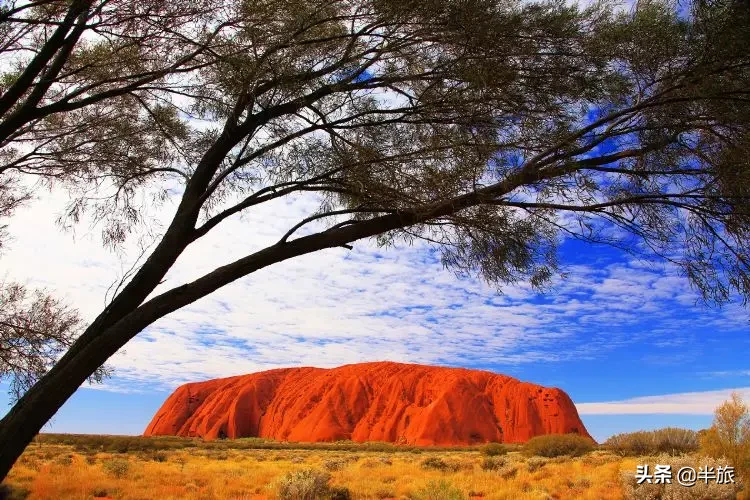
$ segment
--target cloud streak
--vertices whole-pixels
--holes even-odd
[[[619,401],[581,403],[575,404],[580,415],[622,415],[645,414],[682,414],[705,415],[713,414],[716,407],[730,398],[732,392],[737,392],[745,400],[750,399],[750,387],[697,392],[691,392],[631,398]]]

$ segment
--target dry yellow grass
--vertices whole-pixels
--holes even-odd
[[[621,458],[599,451],[576,459],[529,459],[516,452],[501,457],[502,465],[492,470],[484,470],[481,465],[485,459],[478,451],[404,453],[350,452],[319,450],[239,450],[219,451],[195,449],[145,453],[77,453],[71,446],[55,444],[34,445],[27,450],[11,472],[7,484],[30,492],[28,499],[88,499],[103,496],[119,499],[164,499],[175,498],[198,499],[274,499],[279,478],[289,471],[311,467],[331,471],[331,485],[347,488],[354,499],[408,498],[434,481],[445,480],[460,490],[465,498],[506,499],[616,499],[622,497],[619,479],[621,470],[634,470],[637,460]],[[429,457],[439,458],[448,466],[447,470],[425,468],[422,464]]]

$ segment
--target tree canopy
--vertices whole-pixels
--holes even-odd
[[[9,378],[11,395],[17,399],[48,371],[59,355],[72,345],[76,338],[82,322],[77,312],[42,290],[29,291],[26,287],[17,283],[0,282],[0,358],[0,379]],[[106,369],[100,368],[90,378],[100,382],[107,373]]]
[[[626,10],[602,1],[585,8],[559,1],[531,3],[508,0],[349,0],[335,1],[254,0],[176,1],[76,0],[72,1],[4,2],[0,22],[0,58],[14,62],[0,81],[0,201],[10,207],[25,199],[24,179],[31,176],[71,188],[70,219],[89,209],[102,224],[105,244],[116,246],[147,221],[148,204],[179,198],[173,218],[151,253],[57,364],[17,404],[0,424],[0,471],[5,474],[24,446],[73,391],[121,346],[152,322],[254,271],[300,255],[373,237],[383,244],[418,237],[439,247],[445,264],[460,274],[475,273],[498,285],[524,280],[542,289],[558,270],[557,248],[563,236],[604,243],[671,261],[711,303],[750,299],[750,89],[750,8],[739,0],[697,0],[690,5],[651,0]],[[298,195],[315,196],[320,208],[279,236],[279,242],[146,300],[185,249],[229,218],[271,200]],[[144,202],[143,191],[157,195]]]

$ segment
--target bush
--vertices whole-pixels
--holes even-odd
[[[512,465],[507,465],[502,467],[502,468],[498,470],[499,475],[504,479],[509,480],[515,477],[518,472],[518,468]]]
[[[642,456],[652,454],[650,451],[652,448],[652,440],[651,433],[644,431],[639,431],[635,432],[617,434],[610,437],[604,444],[606,448],[621,456]]]
[[[506,461],[504,457],[496,457],[488,456],[490,457],[485,457],[481,465],[481,468],[486,471],[491,471],[498,470],[505,465]]]
[[[489,443],[483,447],[481,451],[485,455],[490,457],[497,456],[506,455],[509,451],[509,447],[506,446],[500,443]]]
[[[693,452],[698,449],[698,436],[696,432],[688,429],[674,428],[665,428],[652,431],[642,431],[618,434],[611,437],[603,444],[606,448],[621,456],[634,456],[653,455],[663,453],[675,456]]]
[[[535,456],[530,458],[527,462],[527,467],[529,472],[532,473],[540,469],[545,466],[549,462],[546,458]]]
[[[701,431],[699,439],[700,443],[700,451],[705,455],[716,458],[725,458],[747,482],[750,482],[750,408],[742,399],[738,393],[733,393],[730,400],[716,408],[712,425],[708,430]]]
[[[705,481],[699,480],[691,487],[682,486],[678,482],[676,477],[679,470],[684,467],[691,467],[697,472],[701,468],[713,467],[715,471],[720,466],[727,466],[726,461],[722,459],[714,459],[703,457],[694,459],[689,456],[674,457],[667,454],[663,454],[648,461],[649,473],[653,474],[656,464],[671,465],[672,479],[671,484],[658,484],[643,482],[637,485],[636,471],[623,471],[621,477],[624,495],[626,500],[656,499],[665,500],[701,500],[705,499],[718,500],[733,500],[737,498],[737,494],[742,488],[742,483],[735,477],[736,483],[720,484],[714,480]],[[646,460],[639,465],[646,465]]]
[[[550,434],[535,437],[529,440],[524,447],[524,453],[531,456],[554,457],[565,456],[580,456],[594,449],[595,445],[589,438],[575,434],[568,434],[564,435],[556,434]]]
[[[106,472],[116,477],[117,478],[121,478],[128,474],[129,467],[129,463],[127,459],[121,459],[112,459],[102,462],[102,465]]]
[[[153,461],[161,463],[166,462],[168,458],[167,454],[163,452],[155,452],[146,452],[138,454],[138,458],[144,461]],[[211,457],[215,458],[222,459],[217,457]]]
[[[280,500],[317,500],[323,498],[327,498],[331,493],[328,483],[331,475],[326,472],[315,469],[302,469],[304,470],[293,471],[288,473],[279,480],[277,488],[277,495]]]
[[[323,466],[326,470],[331,471],[337,471],[343,469],[347,465],[348,461],[344,459],[340,458],[333,458],[335,459],[330,459],[323,461]]]
[[[427,486],[411,494],[410,497],[415,500],[464,500],[466,497],[461,491],[446,480],[442,480],[438,482],[434,481],[430,482]]]
[[[453,471],[458,470],[459,467],[454,463],[449,463],[439,457],[433,457],[429,457],[423,460],[421,463],[422,468],[429,469],[444,471]]]

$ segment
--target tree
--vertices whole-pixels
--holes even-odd
[[[90,181],[107,177],[148,176],[152,171],[169,172],[168,159],[158,151],[170,137],[182,131],[174,118],[175,108],[162,104],[168,97],[192,92],[193,86],[187,81],[175,82],[176,75],[198,70],[208,62],[203,54],[212,48],[212,41],[224,26],[219,23],[207,27],[205,14],[218,7],[210,2],[144,0],[138,2],[119,0],[39,0],[28,2],[4,1],[0,4],[0,60],[5,68],[0,75],[0,217],[7,217],[11,211],[31,196],[18,179],[20,175],[60,181]]]
[[[726,459],[735,467],[740,475],[749,478],[750,468],[750,409],[738,393],[733,392],[730,400],[726,401],[716,408],[712,426],[700,434],[700,445],[701,451],[711,457]]]
[[[75,340],[81,323],[78,313],[51,296],[43,290],[35,290],[31,293],[23,286],[17,283],[0,282],[0,358],[0,379],[9,379],[11,384],[10,391],[13,398],[17,399],[47,372],[59,355],[71,346]],[[100,368],[90,378],[99,382],[106,374],[106,369]]]
[[[476,272],[497,285],[528,279],[534,287],[544,287],[557,270],[556,247],[562,235],[661,257],[678,266],[711,304],[750,297],[748,246],[750,242],[750,127],[748,6],[740,1],[696,1],[688,18],[679,17],[675,5],[641,1],[633,12],[620,13],[604,3],[583,9],[557,1],[533,4],[504,0],[325,0],[226,0],[203,12],[198,22],[213,33],[204,64],[174,77],[191,91],[162,94],[156,120],[129,95],[121,98],[144,123],[165,125],[153,149],[150,134],[136,127],[124,134],[135,139],[120,150],[94,114],[78,124],[94,123],[94,131],[71,140],[67,130],[52,139],[31,138],[38,172],[55,174],[62,166],[85,165],[78,185],[96,185],[98,196],[78,195],[71,207],[72,216],[88,208],[103,220],[105,243],[117,244],[146,217],[134,194],[146,189],[180,192],[173,218],[148,257],[64,355],[17,403],[0,423],[0,473],[4,476],[33,436],[87,377],[130,339],[154,321],[252,272],[294,257],[375,237],[384,245],[399,239],[423,238],[442,250],[444,263],[460,274]],[[321,207],[280,236],[277,243],[218,268],[189,283],[152,295],[185,249],[227,219],[272,200],[295,195],[315,196]],[[84,115],[62,113],[52,120],[84,120]],[[117,175],[131,164],[138,166],[127,175]]]
[[[0,220],[9,218],[16,209],[33,197],[29,177],[81,187],[108,178],[144,177],[159,172],[170,172],[165,157],[158,152],[164,142],[177,132],[171,112],[161,104],[166,95],[190,92],[191,85],[173,81],[180,73],[198,70],[207,60],[201,55],[211,48],[211,38],[223,28],[219,25],[208,27],[194,20],[211,7],[210,3],[106,0],[42,0],[30,2],[0,2],[0,60],[4,65],[0,77]],[[77,313],[41,289],[30,293],[16,282],[0,282],[0,378],[10,378],[12,396],[19,397],[75,339],[81,325]],[[0,223],[0,252],[6,244],[5,224]],[[106,370],[98,369],[93,378],[100,381]]]

